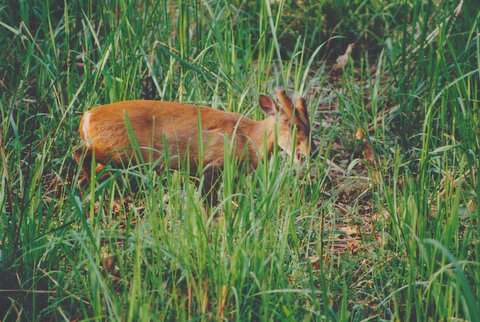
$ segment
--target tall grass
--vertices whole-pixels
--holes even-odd
[[[423,1],[392,1],[383,7],[374,1],[322,1],[317,4],[263,1],[109,1],[22,1],[0,5],[0,241],[0,320],[239,320],[314,320],[351,321],[374,320],[415,321],[479,320],[480,315],[479,130],[479,5],[472,0],[459,3]],[[208,210],[201,192],[202,178],[189,177],[188,169],[155,171],[150,164],[110,170],[112,175],[102,182],[92,174],[89,186],[79,191],[77,184],[80,170],[71,157],[78,144],[77,129],[80,115],[92,105],[142,97],[198,103],[260,119],[257,96],[280,85],[306,96],[320,153],[299,170],[277,149],[252,172],[238,166],[228,154],[221,178],[219,204]],[[356,50],[338,80],[328,74],[330,58],[351,41],[357,42]],[[335,245],[350,237],[340,228],[345,225],[358,227],[360,244],[340,254]],[[312,12],[317,20],[337,27],[330,31],[312,22]],[[354,136],[359,127],[366,135],[361,144]],[[373,157],[362,157],[361,149],[372,147]],[[335,111],[324,111],[318,107],[334,103]],[[340,12],[332,23],[331,12]]]

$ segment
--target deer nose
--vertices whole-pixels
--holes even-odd
[[[297,160],[301,160],[302,158],[302,154],[298,151],[296,151],[296,156]]]
[[[295,152],[295,161],[300,164],[304,163],[306,158],[306,157],[301,151],[297,149]]]

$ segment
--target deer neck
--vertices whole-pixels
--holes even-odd
[[[267,157],[272,153],[275,141],[275,130],[276,120],[275,116],[270,116],[265,119],[261,121],[257,121],[253,129],[252,138],[255,144],[256,151],[260,159]]]

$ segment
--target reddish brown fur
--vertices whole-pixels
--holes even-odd
[[[161,160],[167,150],[169,158],[167,167],[177,169],[180,159],[186,157],[194,169],[202,161],[204,166],[222,167],[224,159],[224,139],[225,135],[233,144],[232,150],[236,158],[250,162],[254,168],[260,159],[270,153],[274,144],[275,128],[277,124],[280,147],[286,150],[291,146],[291,124],[304,124],[308,119],[304,104],[299,108],[295,108],[283,90],[279,90],[277,94],[283,106],[282,108],[269,109],[269,105],[276,105],[269,97],[263,96],[261,102],[262,108],[270,115],[262,121],[255,121],[236,113],[225,112],[211,108],[173,102],[138,100],[119,102],[96,107],[85,113],[81,120],[79,129],[80,135],[89,155],[93,155],[98,163],[112,162],[118,164],[129,162],[135,155],[126,126],[127,116],[141,150],[144,161]],[[308,142],[309,130],[308,126],[299,126],[297,130],[297,143],[295,151],[304,155],[310,153],[310,146]],[[201,121],[203,149],[203,159],[199,161],[199,121]]]

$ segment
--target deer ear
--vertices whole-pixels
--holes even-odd
[[[299,96],[297,96],[295,100],[295,107],[299,117],[302,122],[308,127],[309,125],[309,120],[308,113],[305,100],[303,97]]]
[[[282,88],[278,88],[276,90],[276,94],[279,101],[282,110],[286,115],[290,120],[294,115],[294,108],[293,104],[291,100],[287,95],[284,89]]]
[[[265,114],[270,115],[274,115],[276,112],[277,111],[275,103],[269,96],[265,95],[260,95],[259,98],[259,104]]]

